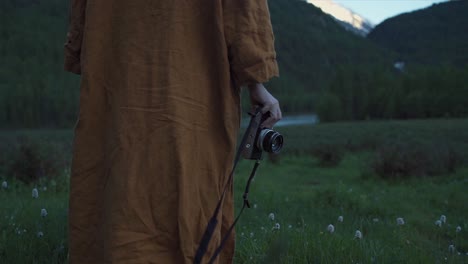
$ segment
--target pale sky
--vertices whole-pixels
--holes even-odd
[[[369,20],[375,25],[379,24],[381,22],[386,19],[402,13],[410,12],[419,9],[431,6],[434,3],[438,3],[448,1],[446,0],[333,0],[334,2],[352,10],[356,13]]]

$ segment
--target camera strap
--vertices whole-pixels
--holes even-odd
[[[218,222],[217,218],[223,201],[226,193],[229,187],[232,182],[234,172],[241,155],[242,149],[247,141],[248,133],[246,132],[243,137],[237,151],[235,158],[234,164],[228,179],[225,185],[223,192],[214,212],[209,222],[208,223],[203,236],[196,253],[194,260],[194,264],[200,264],[203,257],[206,253],[208,245],[211,239]],[[233,223],[227,231],[220,244],[216,249],[213,255],[210,259],[208,263],[211,264],[213,263],[221,251],[245,208],[246,207],[251,208],[248,200],[248,196],[251,182],[255,175],[258,167],[260,163],[260,159],[257,159],[247,182],[243,196],[243,205],[238,215]]]

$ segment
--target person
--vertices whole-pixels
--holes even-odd
[[[270,112],[270,118],[263,123],[263,127],[271,127],[282,117],[279,102],[262,84],[279,75],[270,16],[266,0],[174,0],[170,1],[116,0],[87,1],[83,0],[71,0],[69,28],[65,45],[65,70],[81,75],[78,117],[74,129],[69,201],[69,260],[70,264],[115,263],[192,263],[201,238],[221,194],[232,167],[241,120],[240,92],[246,86],[253,105],[262,105],[262,113]],[[230,189],[223,202],[218,224],[207,252],[210,257],[233,220],[232,182]],[[234,254],[234,236],[231,235],[216,263],[232,263]]]

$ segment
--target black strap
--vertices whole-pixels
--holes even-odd
[[[223,192],[219,200],[215,210],[209,222],[208,223],[203,236],[196,253],[194,260],[194,264],[200,264],[203,257],[206,253],[208,246],[218,222],[217,217],[226,193],[229,186],[232,181],[233,175],[243,149],[248,137],[248,133],[244,133],[243,137],[236,153],[234,164],[224,188]],[[251,181],[253,178],[260,162],[257,160],[255,164],[254,168],[250,176],[243,196],[244,200],[244,204],[239,214],[223,239],[220,245],[216,250],[209,263],[212,263],[220,252],[228,238],[234,226],[237,222],[244,209],[246,206],[250,208],[250,206],[247,198],[250,186]]]
[[[248,199],[248,195],[250,187],[250,184],[255,175],[257,169],[261,161],[257,160],[256,161],[254,167],[251,173],[246,186],[243,196],[244,202],[242,207],[238,215],[233,223],[230,227],[222,240],[220,244],[209,261],[209,264],[212,264],[220,253],[224,246],[232,231],[234,227],[238,221],[242,213],[245,208],[246,207],[250,208],[250,205]]]
[[[256,160],[254,167],[247,182],[245,190],[243,196],[244,201],[244,205],[246,205],[249,209],[250,207],[250,205],[248,200],[248,196],[251,182],[255,176],[256,172],[257,169],[260,163],[260,160]]]

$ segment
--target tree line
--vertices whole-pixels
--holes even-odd
[[[270,0],[269,3],[281,76],[270,81],[267,86],[280,101],[285,114],[318,112],[323,121],[364,119],[369,118],[417,118],[467,115],[466,106],[460,102],[467,96],[467,67],[415,65],[409,63],[404,72],[397,72],[393,66],[398,54],[371,41],[347,31],[319,9],[301,0]],[[67,30],[69,2],[60,0],[39,1],[35,0],[1,0],[0,5],[0,128],[35,128],[54,127],[71,128],[76,121],[79,101],[79,76],[63,72],[63,47]],[[248,111],[249,102],[244,98],[244,110]]]
[[[451,117],[468,117],[468,66],[464,68],[458,68],[451,66],[443,66],[413,65],[402,71],[396,69],[390,70],[383,67],[363,68],[352,66],[345,66],[341,67],[334,81],[327,90],[323,93],[318,101],[317,112],[322,121],[353,120],[380,119],[440,118]]]

